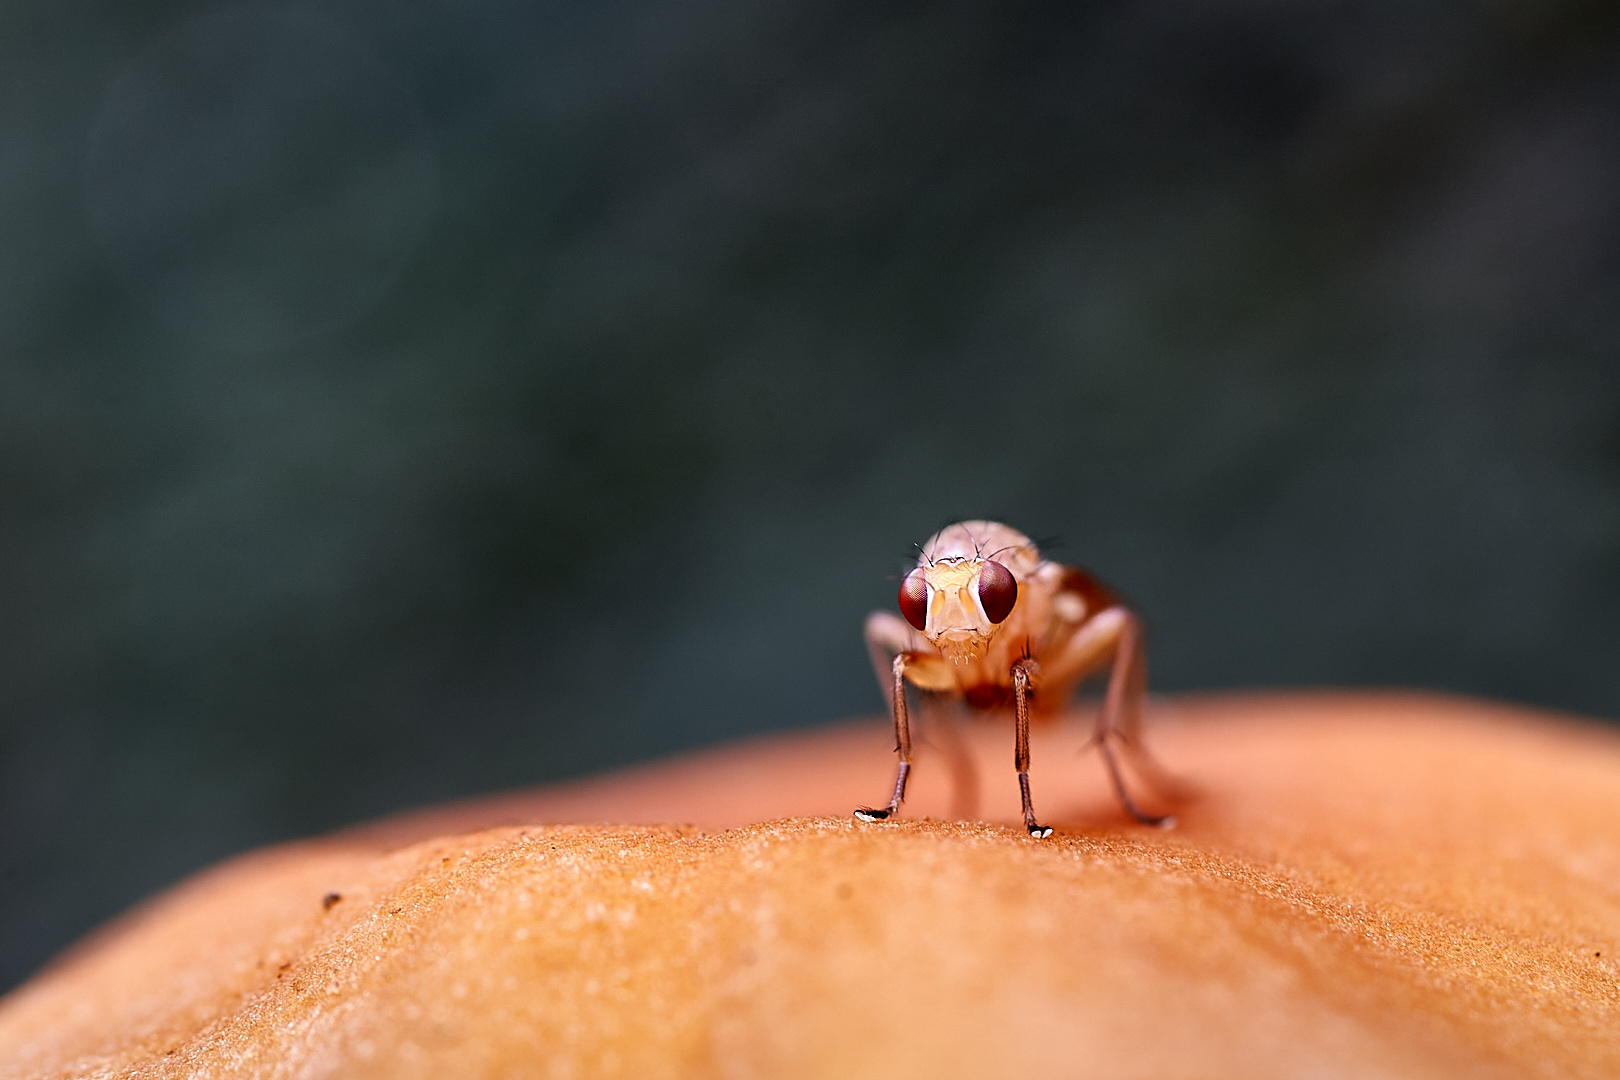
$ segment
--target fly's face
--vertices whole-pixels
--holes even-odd
[[[983,656],[1017,603],[1019,591],[1018,579],[1003,565],[993,560],[975,557],[945,557],[918,566],[905,578],[900,591],[900,608],[909,623],[922,632],[946,658],[957,664],[967,664]]]

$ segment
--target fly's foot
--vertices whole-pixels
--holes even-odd
[[[875,809],[867,807],[863,807],[854,810],[854,817],[859,820],[867,822],[883,821],[891,817],[893,810],[889,809]]]
[[[1127,803],[1127,810],[1135,820],[1141,824],[1160,828],[1168,830],[1176,827],[1177,819],[1173,814],[1159,815],[1149,814],[1142,811],[1133,804]]]
[[[1027,824],[1027,831],[1032,838],[1041,839],[1049,837],[1053,831],[1051,827],[1031,822]]]

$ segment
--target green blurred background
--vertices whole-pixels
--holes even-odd
[[[958,516],[995,516],[1058,545],[1136,597],[1151,622],[1158,688],[1328,684],[1419,685],[1620,716],[1620,5],[1558,1],[1281,3],[1120,0],[1087,4],[378,0],[283,6],[16,0],[0,7],[0,988],[14,984],[78,934],[180,875],[239,849],[430,801],[579,774],[752,732],[816,724],[880,708],[859,636],[866,611],[890,603],[911,545]]]

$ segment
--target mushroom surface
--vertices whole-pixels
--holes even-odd
[[[945,757],[924,747],[906,819],[874,825],[851,821],[849,808],[884,793],[892,771],[892,734],[876,721],[759,739],[598,778],[402,815],[331,836],[252,852],[191,878],[85,941],[0,1003],[0,1077],[975,1077],[1620,1076],[1620,735],[1600,726],[1473,700],[1401,694],[1255,694],[1155,700],[1147,730],[1164,762],[1197,789],[1172,831],[1138,827],[1118,811],[1094,756],[1079,758],[1084,716],[1037,731],[1033,753],[1036,802],[1057,834],[1033,841],[1020,828],[1008,726],[989,722],[967,733],[979,766],[986,822],[942,821],[953,797]]]

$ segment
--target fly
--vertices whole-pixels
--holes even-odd
[[[1015,757],[1025,825],[1031,837],[1046,838],[1053,830],[1036,819],[1028,780],[1030,712],[1053,713],[1087,675],[1109,668],[1108,687],[1089,745],[1098,747],[1119,802],[1140,823],[1169,827],[1175,818],[1143,811],[1126,788],[1116,751],[1125,751],[1144,773],[1163,775],[1139,742],[1140,718],[1146,690],[1146,668],[1140,619],[1118,596],[1081,568],[1045,560],[1029,537],[1003,524],[973,519],[948,526],[924,543],[917,565],[902,581],[898,599],[900,615],[876,610],[865,621],[865,639],[879,680],[892,707],[899,761],[892,797],[885,808],[855,810],[860,821],[879,821],[898,815],[913,762],[906,687],[959,696],[977,710],[1012,706],[1015,722]]]

